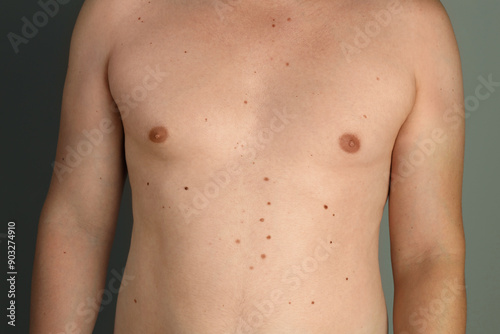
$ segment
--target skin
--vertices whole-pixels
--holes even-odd
[[[115,333],[387,333],[387,316],[378,263],[378,232],[384,206],[389,196],[391,247],[395,287],[394,328],[396,333],[465,333],[464,240],[461,212],[461,194],[464,136],[460,59],[451,26],[439,1],[400,1],[388,24],[363,48],[342,50],[340,42],[354,45],[356,29],[372,21],[371,13],[394,6],[388,1],[310,1],[236,2],[220,16],[213,2],[86,0],[75,28],[64,95],[55,172],[40,220],[32,287],[31,333],[66,332],[69,325],[91,334],[97,315],[95,303],[104,282],[125,176],[130,177],[134,223],[131,245],[117,306]],[[102,140],[68,173],[68,146],[76,149],[90,129],[101,129]]]

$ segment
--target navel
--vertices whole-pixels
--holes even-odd
[[[344,133],[339,139],[339,144],[342,149],[343,150],[348,153],[356,153],[360,148],[360,141],[356,135],[349,133]]]
[[[151,129],[149,133],[149,138],[152,142],[156,143],[160,143],[165,141],[168,137],[168,133],[166,128],[161,126],[159,126]]]

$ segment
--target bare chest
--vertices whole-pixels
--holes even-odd
[[[338,22],[332,24],[312,22],[294,12],[265,13],[256,18],[236,23],[235,18],[230,16],[221,19],[219,11],[209,9],[184,9],[175,14],[171,13],[162,18],[153,11],[136,14],[134,28],[122,33],[110,60],[109,71],[110,89],[121,113],[127,142],[137,151],[150,152],[160,159],[169,159],[197,154],[223,158],[243,145],[255,145],[290,158],[308,155],[323,157],[324,162],[330,163],[350,161],[364,165],[390,156],[398,130],[411,109],[414,96],[414,88],[411,73],[395,52],[392,56],[388,41],[381,37],[380,41],[351,61],[342,50],[341,43],[354,37],[352,31]]]

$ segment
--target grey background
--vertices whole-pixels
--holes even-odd
[[[15,54],[6,36],[10,32],[20,34],[23,16],[31,18],[40,8],[36,1],[2,0],[0,7],[0,105],[0,158],[0,267],[2,280],[0,286],[0,328],[2,333],[28,333],[28,328],[31,275],[38,219],[51,177],[51,164],[55,156],[62,91],[66,71],[71,33],[83,0],[73,0],[59,8],[59,12],[25,45],[21,45],[19,54]],[[487,100],[481,101],[476,111],[469,108],[470,115],[466,123],[466,156],[464,178],[463,208],[467,247],[466,281],[468,293],[468,319],[467,334],[500,333],[500,213],[500,179],[497,174],[500,170],[500,86]],[[461,53],[465,96],[474,96],[479,76],[487,77],[491,74],[496,82],[500,82],[500,0],[443,0],[452,21]],[[6,325],[7,291],[6,280],[6,232],[9,219],[17,222],[16,242],[18,275],[16,293],[17,314],[16,329]],[[126,185],[108,272],[107,282],[124,267],[128,250],[132,223],[130,205],[130,187]],[[393,284],[390,260],[387,212],[385,212],[380,233],[380,266],[389,315],[390,333],[392,333],[392,310]],[[94,333],[112,333],[117,295],[110,293],[103,302]]]

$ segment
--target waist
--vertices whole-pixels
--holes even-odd
[[[215,238],[194,242],[180,238],[162,240],[142,232],[134,235],[126,269],[126,277],[134,277],[120,293],[117,323],[122,319],[136,319],[131,328],[147,320],[149,326],[153,326],[151,333],[263,333],[267,334],[282,333],[386,333],[386,312],[378,265],[377,250],[370,249],[366,244],[362,248],[356,240],[341,240],[332,235],[318,233],[313,239],[304,235],[296,240],[244,247],[244,239],[222,234]],[[224,240],[230,236],[232,245],[225,245]]]

